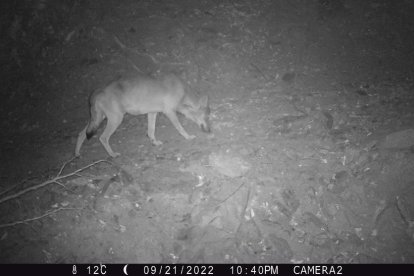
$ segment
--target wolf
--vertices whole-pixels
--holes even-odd
[[[209,105],[209,99],[207,95],[200,97],[196,96],[177,76],[172,74],[154,78],[149,76],[141,75],[135,76],[131,78],[121,78],[112,82],[103,88],[94,91],[89,98],[89,106],[90,120],[78,136],[75,151],[75,156],[80,156],[80,150],[82,145],[86,139],[90,139],[96,133],[98,128],[104,119],[108,120],[105,128],[99,139],[105,149],[110,156],[114,158],[121,155],[117,152],[114,152],[109,144],[109,139],[122,122],[123,118],[126,113],[133,115],[148,114],[148,136],[153,144],[157,146],[163,143],[155,138],[155,129],[157,113],[161,112],[167,116],[177,130],[185,139],[190,140],[196,137],[193,135],[189,135],[182,126],[177,116],[177,112],[181,113],[187,118],[194,122],[206,133],[210,133],[211,129],[209,121],[210,110]]]

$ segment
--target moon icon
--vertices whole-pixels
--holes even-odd
[[[123,269],[124,274],[127,275],[128,275],[127,270],[127,268],[128,264],[126,264]]]

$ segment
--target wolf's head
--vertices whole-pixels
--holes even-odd
[[[207,95],[202,97],[197,101],[187,101],[181,105],[179,112],[183,114],[187,118],[191,120],[197,124],[205,133],[210,133],[211,131],[209,120],[210,111],[209,104],[209,100]]]

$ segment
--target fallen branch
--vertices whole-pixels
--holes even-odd
[[[7,194],[8,193],[19,186],[22,185],[28,181],[37,177],[29,177],[16,184],[8,188],[1,192],[0,193],[0,198],[3,194]]]
[[[104,162],[110,163],[111,165],[114,163],[107,161],[109,160],[99,160],[92,163],[73,172],[63,175],[61,175],[62,172],[65,166],[75,158],[72,158],[72,159],[66,162],[65,163],[61,168],[57,176],[52,179],[49,180],[34,186],[29,187],[21,191],[11,195],[4,197],[0,199],[0,204],[1,204],[7,201],[18,197],[31,191],[36,190],[43,187],[53,183],[59,184],[62,185],[58,181],[65,178],[76,175],[76,174],[99,163]]]
[[[27,219],[13,222],[4,224],[0,224],[0,228],[10,227],[15,226],[20,224],[24,224],[35,220],[38,220],[45,217],[62,210],[71,210],[75,209],[77,210],[80,208],[60,208],[47,212],[44,214],[43,215]]]
[[[245,220],[246,212],[247,211],[250,199],[251,190],[251,186],[249,186],[249,187],[246,198],[245,202],[243,206],[243,208],[240,214],[240,221],[239,225],[235,231],[236,235],[238,234]]]

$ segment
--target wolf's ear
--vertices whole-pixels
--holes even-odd
[[[207,95],[204,95],[204,96],[200,98],[199,103],[201,107],[206,107],[208,106],[208,102],[209,100]]]

